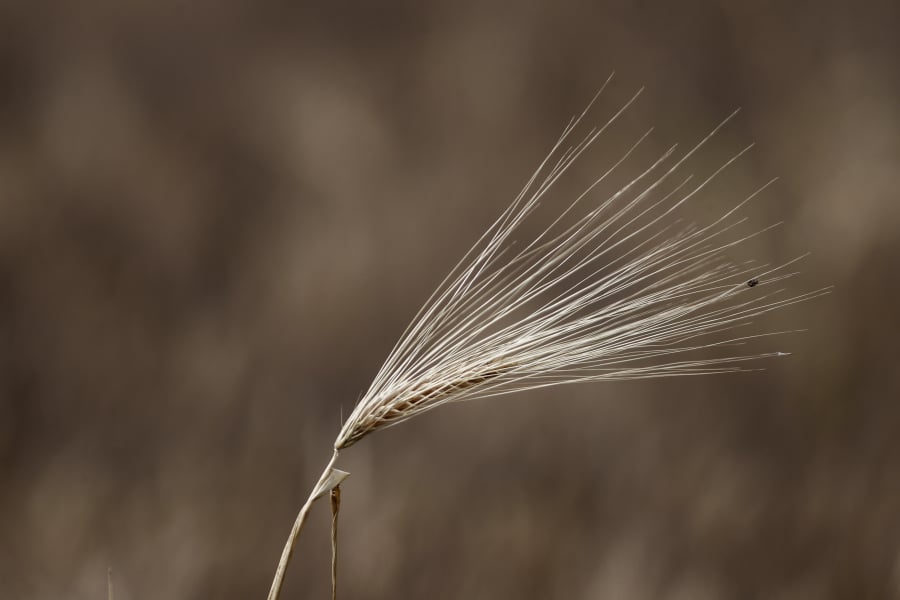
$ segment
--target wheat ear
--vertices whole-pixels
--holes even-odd
[[[741,235],[734,232],[747,219],[736,216],[739,210],[770,185],[771,181],[706,226],[683,225],[673,214],[751,148],[746,147],[696,184],[690,174],[676,177],[686,162],[735,115],[724,121],[690,150],[677,157],[675,145],[641,169],[624,187],[578,216],[578,208],[603,181],[622,167],[651,132],[643,134],[536,237],[517,247],[512,236],[554,185],[640,95],[640,91],[603,125],[592,129],[574,143],[569,142],[593,103],[567,125],[558,141],[520,193],[437,288],[408,327],[367,390],[344,423],[334,443],[334,454],[297,518],[279,564],[268,600],[276,600],[293,545],[312,502],[343,476],[333,468],[339,452],[373,432],[397,424],[446,403],[483,398],[554,385],[591,381],[682,376],[745,371],[744,362],[786,353],[732,354],[709,357],[692,354],[736,347],[751,339],[785,332],[722,334],[751,325],[753,317],[825,294],[828,288],[791,296],[780,289],[762,290],[795,274],[786,270],[802,256],[777,266],[730,262],[724,252],[778,225]]]

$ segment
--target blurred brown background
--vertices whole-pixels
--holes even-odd
[[[712,197],[719,211],[775,175],[781,181],[747,211],[758,226],[784,219],[787,224],[749,248],[758,258],[780,262],[810,249],[796,292],[835,283],[832,296],[759,320],[759,329],[811,328],[763,347],[795,353],[748,375],[569,387],[445,409],[367,439],[344,454],[339,465],[354,473],[343,488],[341,598],[817,598],[900,598],[900,292],[900,44],[897,2],[624,2],[250,2],[84,0],[66,3],[5,0],[0,7],[0,599],[103,598],[107,565],[115,570],[117,599],[264,598],[291,522],[326,459],[340,424],[421,302],[525,181],[563,127],[614,69],[618,77],[596,109],[598,121],[644,83],[649,89],[609,145],[656,125],[653,144],[695,141],[739,105],[744,112],[712,146],[712,162],[755,140],[759,147],[726,177],[736,191]],[[315,508],[288,575],[284,598],[324,598],[329,587],[328,510]],[[588,161],[566,191],[581,187],[604,163]]]

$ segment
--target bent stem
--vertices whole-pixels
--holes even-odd
[[[306,520],[313,502],[327,492],[323,487],[329,479],[340,452],[335,448],[332,458],[326,466],[317,482],[297,516],[282,553],[276,571],[267,600],[278,600],[286,569],[293,553],[294,546]]]

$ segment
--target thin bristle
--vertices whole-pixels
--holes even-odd
[[[644,133],[528,243],[515,245],[512,237],[554,185],[640,95],[640,90],[614,115],[571,146],[565,146],[589,111],[573,119],[521,192],[450,273],[418,313],[343,426],[335,442],[335,450],[348,447],[375,430],[391,426],[443,404],[568,383],[708,374],[751,370],[743,366],[744,361],[785,354],[780,352],[692,359],[684,354],[731,347],[768,334],[752,334],[728,340],[714,339],[716,335],[749,325],[753,317],[828,293],[826,289],[793,296],[777,291],[766,293],[761,287],[793,276],[785,271],[797,258],[774,268],[748,262],[733,264],[722,253],[777,226],[773,225],[749,234],[733,235],[734,228],[746,221],[735,214],[772,184],[767,183],[707,226],[683,225],[672,215],[751,149],[749,145],[696,184],[691,174],[670,185],[670,178],[735,115],[735,111],[697,144],[676,159],[674,145],[637,172],[623,187],[578,218],[574,213],[605,180],[629,160],[651,132]]]

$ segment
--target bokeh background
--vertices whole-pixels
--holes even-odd
[[[558,203],[602,170],[602,154],[655,124],[652,147],[696,141],[739,105],[744,110],[696,164],[700,173],[752,141],[758,146],[693,210],[701,223],[776,175],[781,180],[746,211],[754,224],[787,223],[745,252],[776,263],[812,250],[792,288],[799,292],[834,283],[831,296],[758,320],[759,329],[810,328],[760,346],[794,353],[753,374],[557,388],[495,401],[452,406],[367,439],[343,454],[340,465],[354,474],[342,488],[340,594],[344,598],[858,599],[900,597],[900,198],[900,7],[892,1],[480,2],[114,1],[47,2],[4,0],[0,5],[0,599],[105,598],[107,566],[114,569],[117,600],[264,598],[292,519],[326,460],[340,424],[428,293],[520,188],[573,113],[579,112],[613,69],[618,75],[596,108],[598,122],[644,84],[648,90],[622,123],[559,189]],[[288,574],[283,598],[326,598],[329,586],[328,508],[316,506]]]

